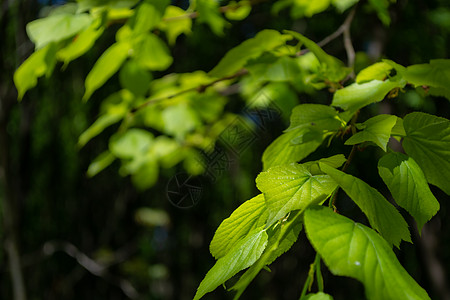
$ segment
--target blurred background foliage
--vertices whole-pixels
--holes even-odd
[[[114,76],[87,104],[81,101],[84,91],[84,79],[99,55],[114,41],[115,33],[114,27],[103,34],[91,51],[62,70],[58,63],[52,76],[40,80],[37,87],[29,91],[19,105],[12,79],[13,73],[21,62],[30,55],[34,47],[25,34],[25,24],[45,14],[49,6],[64,4],[66,1],[2,0],[0,30],[0,130],[1,168],[0,199],[14,198],[12,210],[14,215],[26,292],[29,299],[191,299],[199,283],[214,262],[207,248],[216,228],[237,206],[257,193],[254,180],[262,168],[261,157],[264,150],[288,125],[290,107],[300,103],[330,103],[331,94],[326,91],[306,90],[283,83],[270,83],[263,92],[251,82],[242,82],[242,95],[234,94],[222,101],[226,111],[242,115],[251,104],[266,96],[275,101],[279,115],[261,126],[247,118],[254,138],[236,154],[227,151],[228,159],[212,177],[206,174],[196,177],[201,193],[195,206],[184,209],[174,206],[168,199],[168,188],[175,175],[186,171],[181,165],[161,169],[153,187],[140,192],[132,183],[133,178],[120,176],[124,169],[118,161],[90,179],[86,174],[90,163],[108,147],[109,139],[119,125],[112,126],[80,149],[77,139],[97,118],[101,109],[101,101],[119,88],[120,74]],[[450,7],[445,0],[398,0],[389,7],[390,25],[365,1],[361,1],[351,28],[352,41],[356,51],[355,71],[359,70],[384,57],[404,65],[425,63],[434,58],[447,58],[450,39]],[[264,29],[295,30],[317,42],[333,32],[343,23],[346,14],[337,13],[334,7],[307,18],[305,13],[290,9],[289,1],[278,1],[279,13],[273,14],[273,1],[259,1],[248,17],[225,27],[223,36],[218,36],[205,24],[194,20],[192,31],[188,36],[182,35],[170,49],[174,62],[167,71],[153,73],[155,79],[167,74],[211,70],[228,50]],[[441,210],[424,229],[422,240],[417,234],[413,239],[417,247],[403,243],[399,260],[433,299],[450,299],[448,288],[439,283],[436,271],[450,272],[450,245],[447,233],[450,229],[448,196],[434,188],[437,198],[441,200]],[[271,266],[271,272],[262,272],[244,294],[242,299],[298,299],[314,254],[302,231],[297,244]],[[419,90],[407,89],[396,98],[368,108],[361,113],[362,120],[376,113],[390,113],[402,116],[414,109],[450,118],[450,102],[444,98],[428,96]],[[380,149],[367,149],[356,156],[349,171],[382,191],[386,189],[375,171]],[[363,286],[352,279],[335,277],[325,272],[325,289],[337,299],[347,299],[350,291],[353,299],[364,299]],[[7,234],[1,226],[0,237],[4,246],[0,248],[0,299],[12,299],[11,266],[5,251]],[[327,52],[346,61],[345,50],[340,38],[323,47]],[[335,140],[331,148],[322,147],[315,154],[317,158],[351,150]],[[345,214],[359,216],[358,208],[341,199],[339,205]],[[204,299],[231,299],[231,294],[219,288]],[[189,1],[172,1],[172,5],[186,9]],[[6,201],[0,201],[0,210],[5,211]],[[7,222],[8,216],[1,213],[2,222]]]

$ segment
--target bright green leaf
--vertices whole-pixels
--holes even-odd
[[[154,70],[161,71],[166,69],[173,63],[173,59],[170,55],[169,50],[165,43],[157,36],[151,33],[142,36],[137,40],[134,46],[134,50],[133,55],[134,59],[142,66],[150,70]]]
[[[185,103],[181,103],[174,105],[170,106],[165,109],[162,114],[162,118],[164,123],[164,132],[177,138],[181,140],[186,136],[186,134],[192,131],[201,125],[201,123],[196,112]]]
[[[298,137],[302,137],[308,133],[304,128],[298,128],[300,129],[290,131],[281,135],[276,139],[267,147],[262,156],[263,166],[263,170],[266,170],[272,167],[299,161],[303,159],[316,150],[322,143],[325,137],[324,135],[316,134],[303,143],[296,142],[296,143],[291,142],[296,139],[298,141]]]
[[[88,28],[81,32],[73,39],[71,43],[57,52],[58,59],[64,61],[65,65],[86,53],[87,51],[91,49],[95,42],[100,36],[103,33],[104,27],[98,28],[98,22],[93,22]]]
[[[142,163],[140,167],[132,174],[131,179],[134,185],[137,189],[142,191],[151,187],[155,184],[158,178],[159,172],[159,167],[157,161],[153,158],[149,157],[146,161]]]
[[[305,228],[308,238],[320,255],[332,273],[336,275],[352,277],[360,281],[364,284],[366,297],[370,300],[387,300],[410,299],[423,300],[430,299],[425,290],[420,287],[401,265],[387,242],[371,229],[333,212],[330,208],[322,207],[315,207],[306,210],[304,218]]]
[[[27,24],[27,33],[30,38],[35,44],[37,50],[52,42],[58,42],[71,37],[89,27],[93,20],[91,15],[87,14],[80,14],[76,15],[66,14],[58,14],[33,21]]]
[[[388,93],[392,90],[396,88],[402,88],[405,86],[405,82],[401,82],[388,80],[384,81],[376,80],[372,80],[372,81],[360,84],[356,83],[350,85],[342,89],[337,90],[333,98],[332,105],[339,107],[345,110],[355,111],[363,107],[372,103],[382,101]]]
[[[280,256],[290,249],[297,239],[299,234],[302,229],[302,213],[296,212],[289,219],[273,229],[269,231],[268,245],[259,259],[240,277],[239,281],[235,283],[231,289],[237,292],[234,298],[235,300],[239,298],[246,288],[264,267],[268,266]]]
[[[36,51],[21,64],[14,74],[13,80],[18,91],[18,98],[20,101],[23,97],[26,91],[36,86],[38,78],[44,75],[49,75],[52,71],[55,65],[56,61],[56,45],[53,43]]]
[[[225,11],[225,15],[227,19],[232,20],[242,20],[246,18],[250,13],[252,8],[251,3],[250,1],[246,0],[242,0],[237,3],[235,1],[231,1],[228,5],[229,9]]]
[[[323,158],[316,161],[311,161],[301,164],[304,166],[310,171],[312,175],[324,174],[320,169],[320,163],[324,163],[334,168],[338,168],[342,166],[346,161],[346,157],[342,154],[338,154],[327,158]]]
[[[197,8],[199,15],[198,19],[200,23],[201,22],[207,23],[211,29],[215,34],[220,36],[224,34],[223,30],[226,24],[225,19],[221,15],[219,11],[219,3],[214,0],[197,0]]]
[[[336,7],[338,11],[342,13],[344,11],[351,7],[355,4],[359,2],[359,0],[331,0],[332,4]]]
[[[166,32],[167,38],[170,45],[174,45],[178,36],[181,34],[190,34],[192,26],[192,19],[183,17],[181,18],[177,18],[187,14],[187,12],[180,8],[175,6],[168,6],[166,10],[163,18],[163,22],[158,26]],[[169,19],[165,22],[164,19]]]
[[[148,151],[153,142],[153,135],[149,132],[145,130],[141,129],[133,128],[120,135],[116,135],[111,138],[109,146],[110,150],[116,157],[124,159],[128,159],[139,156],[143,154]]]
[[[105,151],[95,158],[90,164],[87,171],[87,176],[89,177],[93,177],[107,167],[112,164],[112,162],[117,158],[113,155],[112,155],[110,151]]]
[[[393,66],[383,61],[384,62],[379,62],[369,66],[359,72],[356,78],[356,82],[359,84],[370,81],[374,80],[378,80],[382,81],[386,79],[390,73],[390,72],[393,68]]]
[[[322,292],[320,292],[318,293],[305,295],[307,296],[303,299],[306,300],[333,300],[333,297],[329,295]]]
[[[340,130],[339,129],[346,123],[339,119],[337,111],[332,107],[324,105],[318,104],[302,104],[295,107],[292,111],[290,120],[291,122],[289,128],[285,131],[295,130],[299,128],[311,128],[315,130],[323,131],[327,132]]]
[[[229,218],[225,219],[220,225],[213,238],[210,245],[210,251],[213,256],[218,259],[226,255],[233,246],[246,236],[250,232],[254,229],[265,225],[268,216],[263,193],[245,202],[234,211]]]
[[[253,38],[249,39],[227,52],[220,62],[209,73],[210,76],[215,77],[223,77],[231,75],[235,73],[245,66],[248,60],[260,56],[263,52],[271,50],[285,44],[286,41],[291,38],[287,35],[283,35],[274,30],[262,30]]]
[[[421,232],[423,225],[434,216],[439,209],[439,203],[430,190],[424,174],[420,167],[412,158],[400,153],[390,153],[380,158],[378,165],[378,170],[381,177],[391,192],[397,204],[407,210],[416,220],[419,232]]]
[[[142,2],[137,9],[134,17],[132,26],[133,34],[137,36],[137,35],[144,34],[155,28],[159,23],[161,21],[162,15],[158,9],[148,2]]]
[[[259,174],[256,180],[257,188],[263,192],[266,202],[269,215],[267,226],[271,225],[278,220],[282,218],[288,213],[294,210],[305,210],[309,205],[321,203],[332,193],[337,186],[336,182],[327,175],[312,175],[308,169],[304,166],[293,163],[294,164],[273,167]]]
[[[212,291],[219,286],[224,283],[238,272],[253,265],[259,258],[263,252],[267,244],[268,236],[263,227],[255,229],[251,232],[228,252],[228,254],[218,260],[215,265],[211,268],[199,286],[196,294],[193,300],[197,300],[207,293]]]
[[[386,151],[387,144],[391,135],[391,131],[397,121],[397,117],[392,115],[381,114],[371,118],[366,121],[362,124],[363,130],[358,132],[349,138],[344,144],[349,145],[359,144],[365,142],[373,142],[385,151]]]
[[[406,133],[402,145],[408,155],[414,158],[423,171],[429,183],[437,186],[450,196],[450,121],[444,118],[439,117],[419,112],[414,112],[404,117],[403,123]]]
[[[437,59],[435,60],[431,60],[429,64],[422,64],[414,65],[407,67],[405,71],[400,73],[407,82],[416,86],[428,86],[438,88],[444,88],[448,89],[450,86],[450,59]]]
[[[131,48],[130,44],[125,42],[121,42],[119,43],[115,43],[106,50],[96,62],[92,69],[87,76],[85,82],[86,91],[83,97],[85,101],[89,99],[93,92],[103,85],[110,77],[116,73],[128,56]]]
[[[77,0],[78,6],[78,13],[86,11],[90,9],[95,8],[105,7],[109,9],[120,8],[129,8],[134,6],[140,1],[138,0]]]
[[[351,175],[345,173],[333,168],[326,164],[320,163],[320,168],[333,179],[337,182],[337,183],[345,192],[359,207],[367,217],[372,227],[378,231],[389,243],[399,247],[401,240],[411,242],[410,235],[407,224],[401,215],[394,206],[390,203],[376,190],[363,181]]]

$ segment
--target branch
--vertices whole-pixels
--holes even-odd
[[[350,26],[353,20],[356,10],[356,5],[350,12],[346,18],[341,26],[334,32],[316,44],[320,47],[323,47],[344,33],[344,45],[346,49],[347,55],[349,61],[349,65],[353,66],[355,54],[351,41],[350,36]],[[303,55],[309,52],[309,49],[303,49],[297,53],[297,57]]]
[[[245,69],[241,69],[236,73],[232,75],[220,78],[213,81],[207,84],[200,85],[196,87],[190,88],[173,94],[168,96],[166,96],[150,99],[139,105],[131,110],[130,113],[133,114],[137,112],[139,110],[152,104],[153,104],[166,100],[172,99],[176,97],[189,92],[196,91],[200,93],[203,93],[207,88],[212,86],[216,84],[217,83],[227,80],[234,79],[244,75],[248,74],[248,71]]]

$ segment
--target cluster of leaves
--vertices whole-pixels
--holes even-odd
[[[224,111],[227,89],[239,79],[241,98],[253,105],[266,106],[270,104],[254,94],[261,90],[270,95],[287,112],[291,112],[290,125],[265,151],[262,158],[263,170],[255,181],[261,194],[243,203],[219,227],[210,245],[211,254],[218,260],[200,284],[195,300],[212,291],[242,270],[249,268],[232,287],[238,298],[258,273],[290,248],[303,228],[318,254],[311,272],[321,283],[320,262],[322,258],[333,274],[352,277],[364,283],[368,299],[429,299],[427,294],[402,267],[395,257],[392,246],[399,247],[402,240],[411,242],[408,226],[399,211],[379,192],[360,179],[345,173],[357,148],[376,145],[387,153],[378,162],[378,172],[398,205],[406,210],[416,221],[419,230],[439,209],[439,203],[431,192],[428,184],[433,184],[450,195],[450,120],[415,111],[403,117],[383,114],[357,123],[358,112],[366,106],[394,97],[405,88],[413,87],[425,93],[450,98],[450,60],[433,60],[429,63],[404,67],[390,60],[378,62],[359,72],[354,83],[344,86],[354,71],[299,32],[264,30],[229,51],[210,72],[197,71],[183,74],[169,74],[154,79],[155,73],[167,70],[173,62],[168,45],[174,45],[179,35],[191,33],[194,18],[207,25],[220,37],[229,23],[221,13],[230,21],[244,19],[252,9],[250,1],[231,2],[221,7],[213,0],[194,0],[186,11],[170,4],[168,0],[140,1],[136,0],[116,1],[79,0],[76,4],[69,4],[53,9],[49,16],[30,23],[26,29],[37,50],[17,69],[14,79],[21,100],[27,90],[35,86],[39,77],[51,74],[58,60],[67,64],[86,53],[112,23],[124,23],[117,31],[115,41],[99,58],[86,78],[84,100],[88,99],[117,72],[121,89],[103,100],[99,117],[80,137],[78,145],[83,146],[109,126],[120,122],[117,133],[111,136],[108,149],[92,162],[87,174],[94,176],[117,159],[121,160],[121,175],[131,175],[136,187],[143,189],[150,187],[157,181],[159,168],[170,168],[181,162],[190,174],[200,174],[203,170],[198,150],[208,150],[223,130],[236,116]],[[342,12],[359,2],[354,0],[330,1],[298,1],[284,0],[272,5],[275,13],[289,6],[293,17],[310,16],[325,10],[332,5]],[[372,229],[336,213],[335,200],[341,188],[367,217]],[[323,143],[345,138],[345,145],[354,145],[348,158],[341,154],[312,161],[302,162]],[[327,88],[333,95],[332,105],[302,104],[295,107],[297,93],[306,93]],[[389,23],[388,0],[370,0],[369,4],[385,25]],[[319,293],[306,295],[306,283],[302,295],[307,299],[331,299],[323,291],[323,284],[319,284]],[[395,152],[388,147],[390,137],[400,141],[405,153]]]

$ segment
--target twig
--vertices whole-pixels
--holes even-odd
[[[223,81],[232,79],[248,74],[248,71],[245,69],[241,69],[236,73],[232,75],[220,78],[213,81],[207,84],[200,85],[196,87],[191,88],[166,96],[150,99],[139,105],[131,110],[130,113],[133,114],[137,112],[139,110],[152,104],[160,102],[166,100],[172,99],[176,97],[189,92],[196,91],[200,93],[204,92],[207,88],[212,86],[218,83]]]
[[[349,62],[349,66],[351,60],[353,65],[355,55],[353,47],[351,42],[350,35],[350,26],[353,20],[356,10],[356,5],[350,12],[346,18],[341,26],[334,32],[316,44],[320,47],[323,47],[344,33],[344,45],[346,49]],[[303,55],[309,52],[309,49],[303,49],[297,53],[297,57]],[[347,44],[347,43],[349,43],[349,49]]]

